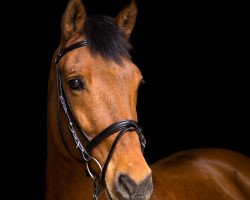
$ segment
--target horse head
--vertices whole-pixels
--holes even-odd
[[[136,4],[134,0],[124,7],[115,19],[106,16],[96,15],[90,16],[86,14],[86,9],[80,0],[70,0],[62,18],[60,46],[55,54],[55,64],[51,71],[50,84],[54,86],[50,91],[57,99],[49,104],[49,130],[56,125],[57,132],[52,137],[56,147],[67,162],[77,162],[77,160],[85,160],[89,173],[94,179],[96,185],[95,189],[100,190],[103,185],[106,189],[106,195],[108,199],[129,199],[144,200],[149,199],[152,192],[152,177],[150,168],[144,158],[142,149],[144,148],[145,141],[138,123],[136,107],[137,103],[137,90],[143,78],[139,69],[132,61],[129,54],[130,45],[128,40],[135,24],[137,12]],[[80,153],[76,150],[75,145],[80,149]],[[79,135],[83,134],[83,140]],[[97,198],[99,191],[95,193]]]

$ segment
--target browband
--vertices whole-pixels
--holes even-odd
[[[55,60],[55,64],[57,64],[64,55],[71,51],[75,49],[89,45],[91,42],[92,41],[85,39],[87,40],[83,40],[75,43],[70,46],[63,49],[64,50],[59,50],[59,51]]]

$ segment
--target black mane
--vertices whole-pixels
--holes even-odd
[[[114,60],[116,63],[121,64],[122,62],[122,57],[129,58],[130,58],[129,51],[131,48],[131,46],[126,38],[124,33],[115,23],[113,18],[107,16],[97,15],[93,15],[87,17],[84,29],[83,31],[87,38],[87,39],[91,40],[91,44],[90,47],[92,51],[94,54],[98,53],[105,58]]]

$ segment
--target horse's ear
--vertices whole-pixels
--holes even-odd
[[[86,18],[86,11],[81,1],[82,0],[70,0],[66,9],[63,15],[61,25],[61,38],[63,42],[66,42],[67,41],[74,36],[79,36],[83,30]]]
[[[125,33],[127,37],[128,38],[129,38],[132,31],[134,27],[136,21],[137,11],[137,6],[135,0],[131,0],[122,10],[115,19],[116,23]]]

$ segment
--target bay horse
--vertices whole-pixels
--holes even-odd
[[[129,53],[130,45],[128,41],[136,20],[137,8],[134,0],[128,3],[114,19],[110,17],[97,15],[87,17],[85,7],[80,0],[70,0],[62,18],[61,27],[61,38],[59,47],[55,52],[50,73],[48,87],[48,135],[46,181],[46,199],[51,200],[106,199],[118,200],[123,199],[148,200],[153,190],[152,181],[152,173],[143,155],[143,150],[145,146],[145,139],[137,120],[136,104],[138,88],[143,79],[139,69],[131,60]],[[86,178],[86,174],[93,179]]]
[[[250,199],[250,162],[249,158],[232,151],[213,149],[200,149],[181,152],[157,162],[149,167],[143,156],[143,151],[146,142],[137,120],[136,104],[138,88],[143,79],[139,69],[132,62],[128,53],[130,46],[128,41],[136,20],[137,8],[134,0],[130,1],[121,11],[115,19],[105,16],[94,15],[89,17],[81,0],[70,0],[62,18],[61,27],[61,37],[60,44],[54,55],[50,72],[48,88],[48,129],[46,183],[46,200],[78,200],[82,199],[139,200],[155,199],[153,200],[245,200]]]

